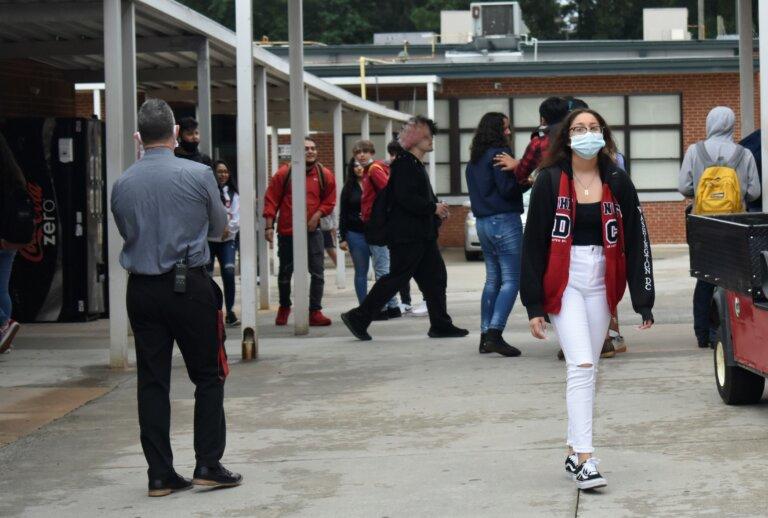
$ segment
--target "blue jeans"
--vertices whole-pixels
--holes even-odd
[[[481,332],[485,333],[490,329],[503,330],[517,297],[520,281],[522,236],[522,221],[519,213],[511,212],[476,219],[477,230],[485,260],[486,272],[486,280],[481,299]]]
[[[224,293],[226,312],[230,313],[234,304],[235,294],[235,261],[237,250],[237,242],[233,239],[223,242],[217,242],[209,241],[210,261],[207,267],[209,273],[213,271],[215,258],[218,258],[221,275],[224,287]]]
[[[367,294],[367,279],[371,252],[363,233],[351,231],[347,231],[345,238],[347,242],[354,267],[354,286],[358,302],[362,303]]]
[[[12,313],[12,302],[9,293],[9,283],[14,259],[16,252],[15,250],[0,250],[0,326],[5,325],[10,318]]]
[[[389,248],[385,246],[369,245],[373,262],[375,277],[377,281],[382,277],[390,273],[390,257]],[[396,297],[392,297],[385,306],[385,309],[398,307],[398,302]]]

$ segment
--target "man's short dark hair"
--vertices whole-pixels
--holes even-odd
[[[137,121],[138,130],[144,145],[165,141],[173,137],[175,121],[172,109],[164,100],[152,98],[146,101],[142,104],[138,112]]]
[[[304,137],[304,141],[309,141],[316,145],[317,147],[317,143],[313,137],[309,135],[308,135]]]
[[[396,155],[400,154],[403,150],[402,146],[399,143],[396,139],[388,143],[387,148],[387,153],[390,155]]]
[[[572,96],[566,96],[565,99],[568,104],[568,111],[570,112],[577,109],[588,109],[589,107],[587,103],[583,100]]]
[[[198,129],[199,125],[198,121],[192,117],[183,117],[179,122],[180,129],[180,133],[191,131]]]
[[[435,122],[431,119],[425,116],[421,115],[417,115],[411,119],[415,124],[420,125],[426,125],[429,129],[432,136],[434,136],[437,132],[437,126]]]
[[[568,103],[566,99],[554,96],[546,99],[539,105],[539,113],[541,117],[547,125],[552,125],[561,122],[569,112]]]

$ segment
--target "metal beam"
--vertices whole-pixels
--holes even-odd
[[[170,67],[166,68],[143,69],[138,71],[138,80],[141,82],[168,82],[172,83],[194,81],[197,79],[197,67]],[[69,70],[63,72],[64,78],[75,83],[96,83],[104,81],[104,74],[102,70]],[[233,67],[211,67],[211,81],[231,81],[236,79],[236,69]]]
[[[122,173],[124,157],[123,121],[124,97],[128,94],[124,90],[123,44],[123,8],[121,0],[105,0],[103,4],[105,64],[106,88],[108,92],[106,99],[106,110],[110,115],[106,122],[106,161],[108,206],[111,206],[111,195],[113,186]],[[126,311],[127,274],[119,262],[122,240],[116,225],[112,212],[107,210],[108,228],[108,294],[110,311],[109,328],[110,344],[109,363],[112,368],[125,368],[128,363],[128,321]]]
[[[308,334],[308,246],[306,203],[306,175],[299,173],[305,171],[304,148],[304,137],[307,133],[306,106],[303,54],[303,23],[302,0],[288,0],[288,11],[290,51],[289,67],[291,110],[291,163],[294,174],[291,174],[293,207],[292,216],[294,272],[294,318],[295,334],[300,335]]]
[[[385,138],[385,145],[389,144],[393,137],[393,122],[391,119],[387,119],[385,126],[385,132],[384,130]],[[383,150],[385,157],[387,153],[386,149]]]
[[[270,260],[268,243],[263,237],[266,224],[263,215],[262,205],[268,185],[269,173],[267,126],[268,101],[267,72],[264,67],[256,67],[255,79],[256,153],[256,163],[257,217],[257,254],[259,269],[259,306],[263,311],[270,308],[270,281],[269,270]]]
[[[759,75],[760,101],[760,124],[761,128],[768,128],[768,38],[764,37],[759,39]],[[763,1],[758,3],[758,15],[759,19],[758,26],[765,31],[768,26],[768,2]],[[768,131],[761,131],[762,167],[762,171],[768,171]],[[768,174],[763,174],[762,179],[762,204],[764,212],[768,207]]]
[[[237,74],[237,84],[244,86],[237,89],[237,158],[240,193],[240,209],[241,305],[241,318],[243,333],[244,354],[247,339],[252,339],[255,345],[255,351],[258,351],[257,315],[256,292],[257,288],[256,255],[256,238],[255,197],[256,191],[254,182],[255,166],[254,137],[254,114],[252,38],[252,0],[236,0],[236,24],[237,46],[236,50]]]
[[[334,167],[337,193],[335,211],[336,217],[336,221],[340,222],[340,199],[341,193],[344,183],[344,173],[345,167],[343,153],[343,103],[337,102],[333,114],[333,132],[334,154]],[[346,263],[344,251],[339,248],[340,241],[337,238],[336,243],[337,262],[336,260],[336,283],[338,288],[343,289],[346,287],[346,276],[345,269]]]
[[[103,55],[104,45],[103,39],[91,39],[89,40],[52,41],[40,41],[0,43],[0,58],[4,59],[19,58],[41,58],[59,56]],[[203,38],[196,36],[171,36],[169,37],[150,37],[138,38],[136,42],[136,52],[140,54],[163,52],[182,52],[186,51],[193,52],[197,51]]]
[[[740,92],[741,138],[745,137],[754,131],[755,127],[754,106],[754,58],[752,32],[753,13],[751,0],[738,0],[739,59]]]
[[[270,140],[270,168],[271,174],[274,174],[277,170],[279,166],[279,141],[278,128],[270,118],[271,129]],[[270,271],[273,276],[277,276],[278,270],[277,266],[278,262],[278,243],[276,238],[270,248],[271,252],[270,261],[271,266]]]
[[[435,116],[435,100],[434,96],[435,90],[434,88],[435,84],[431,82],[427,84],[427,118],[434,120]],[[433,190],[437,193],[436,180],[436,173],[435,152],[434,150],[429,154],[428,171]]]
[[[33,2],[27,3],[11,2],[0,4],[0,26],[15,25],[27,23],[39,24],[53,22],[63,23],[68,22],[77,22],[85,20],[106,20],[106,14],[104,10],[108,8],[100,2]]]
[[[363,112],[361,116],[361,130],[360,128],[361,135],[362,140],[370,140],[370,116],[367,112]]]
[[[204,39],[199,44],[197,51],[197,119],[199,124],[200,140],[200,151],[205,154],[212,156],[212,132],[211,109],[211,89],[210,66],[210,52],[208,40]]]

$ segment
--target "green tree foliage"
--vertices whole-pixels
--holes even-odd
[[[390,0],[386,2],[371,0],[304,0],[304,38],[308,40],[332,44],[371,43],[374,32],[440,31],[440,10],[469,9],[470,0]],[[697,24],[697,0],[519,0],[524,19],[532,35],[540,39],[642,39],[642,8],[659,7],[687,7],[689,11],[689,26]],[[260,40],[264,35],[272,41],[284,41],[288,40],[287,0],[253,0],[254,38]],[[727,33],[736,33],[735,0],[705,0],[706,34],[709,39],[716,36],[718,14],[723,17]],[[235,20],[234,0],[180,0],[185,4],[234,30]],[[757,0],[752,0],[755,21],[757,17]],[[689,27],[695,38],[697,28]]]

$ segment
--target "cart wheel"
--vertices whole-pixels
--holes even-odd
[[[735,365],[731,367],[726,364],[725,351],[723,343],[723,326],[719,326],[718,330],[714,353],[714,366],[716,383],[719,394],[723,401],[729,405],[754,404],[761,400],[764,388],[765,378]]]

